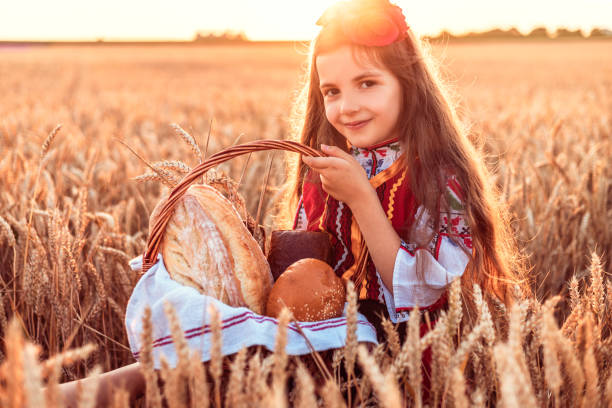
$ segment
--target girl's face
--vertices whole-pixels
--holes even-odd
[[[402,95],[400,83],[390,71],[383,67],[368,61],[356,61],[353,56],[351,46],[341,46],[333,51],[318,55],[315,62],[320,84],[320,90],[323,95],[326,117],[335,129],[339,132],[355,147],[365,148],[397,137],[395,128],[399,115]]]

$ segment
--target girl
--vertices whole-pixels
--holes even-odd
[[[321,150],[329,156],[322,158],[302,157],[302,162],[293,162],[289,169],[288,195],[285,213],[295,214],[293,228],[327,232],[331,235],[336,274],[355,281],[366,317],[381,311],[395,322],[407,321],[409,310],[416,306],[435,312],[446,305],[445,289],[452,280],[460,277],[469,316],[475,316],[469,294],[473,284],[479,284],[485,294],[505,304],[511,303],[515,285],[527,288],[502,206],[497,202],[482,160],[459,123],[452,106],[444,95],[444,87],[432,72],[416,38],[408,26],[400,8],[384,0],[354,0],[337,4],[326,11],[317,23],[323,27],[312,43],[308,76],[296,110],[295,119],[302,143]],[[364,267],[357,262],[365,254],[364,245],[369,253]]]
[[[453,280],[461,277],[462,297],[468,323],[477,316],[470,293],[474,284],[479,284],[486,297],[507,305],[512,303],[516,285],[527,292],[527,285],[502,206],[498,203],[482,160],[456,118],[453,107],[444,95],[444,87],[433,73],[417,39],[407,25],[401,9],[385,0],[352,0],[329,8],[317,23],[323,27],[311,44],[308,74],[295,114],[295,121],[302,143],[322,150],[328,158],[303,157],[289,167],[288,195],[285,199],[285,219],[294,214],[293,229],[329,232],[334,256],[332,265],[339,276],[353,280],[359,291],[360,310],[375,327],[382,342],[381,316],[385,316],[395,323],[407,322],[411,310],[417,306],[430,315],[421,322],[421,335],[431,328],[439,311],[447,308],[446,289]],[[423,397],[428,398],[430,349],[423,354]],[[398,330],[403,340],[406,330],[401,326]]]

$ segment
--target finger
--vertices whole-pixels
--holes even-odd
[[[333,157],[311,157],[303,156],[303,160],[305,164],[312,168],[316,170],[321,170],[329,168],[335,168],[338,164],[338,159]]]
[[[351,155],[340,148],[336,146],[332,146],[323,144],[321,144],[321,151],[330,156],[335,157],[347,159],[348,158],[352,158],[352,156]]]

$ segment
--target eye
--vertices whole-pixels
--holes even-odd
[[[361,84],[360,84],[362,88],[369,88],[377,84],[375,83],[377,82],[370,80],[366,80],[362,81]]]
[[[340,91],[336,88],[329,88],[323,91],[323,96],[333,96],[335,95]]]

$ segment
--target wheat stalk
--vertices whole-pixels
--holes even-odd
[[[607,382],[605,389],[605,397],[609,406],[611,406],[612,404],[612,374],[609,374]]]
[[[384,375],[380,372],[378,364],[376,362],[368,352],[364,345],[359,345],[358,350],[359,362],[372,385],[377,396],[383,407],[394,408],[398,408],[402,407],[399,389],[393,372],[389,371]]]
[[[154,181],[158,181],[164,183],[168,181],[156,173],[146,173],[132,178],[132,180],[133,180],[139,183],[143,182]]]
[[[289,308],[283,307],[278,318],[278,325],[274,349],[274,362],[272,374],[274,387],[280,387],[284,390],[286,379],[286,367],[288,358],[286,353],[287,337],[287,331],[289,323],[292,318]]]
[[[175,123],[171,124],[171,126],[176,132],[185,142],[190,148],[196,157],[199,161],[200,164],[204,159],[203,155],[195,139],[188,133],[177,124]]]
[[[58,124],[52,131],[45,140],[41,148],[41,153],[32,195],[30,202],[30,209],[28,219],[25,246],[23,260],[24,260],[23,269],[24,271],[26,268],[26,263],[28,259],[28,253],[30,237],[30,232],[35,202],[38,186],[43,164],[43,160],[47,153],[53,140],[54,140],[62,124]],[[16,283],[17,279],[16,274],[17,272],[15,267],[13,273],[13,304],[15,304],[16,296]]]
[[[10,226],[6,220],[1,216],[0,217],[0,239],[5,238],[6,238],[9,247],[14,247],[16,244],[16,240],[12,230]]]
[[[139,358],[140,368],[144,378],[146,386],[145,387],[146,399],[148,408],[162,408],[162,402],[157,380],[157,376],[154,369],[153,344],[153,327],[150,308],[146,307],[143,312],[142,323],[141,346]]]
[[[466,395],[466,390],[464,378],[462,373],[459,367],[456,366],[450,370],[452,370],[450,377],[453,402],[454,407],[461,408],[468,408],[470,405],[468,399]]]
[[[190,377],[189,388],[191,400],[191,408],[209,408],[210,391],[205,368],[201,361],[201,355],[197,350],[190,360],[190,367],[189,371]]]
[[[244,393],[244,382],[245,376],[244,376],[247,353],[247,349],[242,347],[236,355],[230,369],[230,375],[226,397],[226,405],[233,407],[240,408],[247,407],[248,405],[246,396]]]
[[[346,284],[347,294],[347,300],[348,304],[346,318],[346,344],[344,350],[344,355],[345,369],[347,373],[347,385],[349,389],[349,402],[348,400],[349,407],[352,406],[351,395],[350,389],[353,383],[354,368],[357,352],[357,296],[354,284],[350,279]]]
[[[127,390],[123,388],[120,388],[112,390],[113,393],[112,404],[111,408],[120,408],[129,407],[130,401],[130,396]]]
[[[189,365],[190,352],[184,332],[180,325],[180,321],[172,304],[166,300],[164,303],[164,312],[169,323],[172,339],[178,359],[177,364],[170,379],[169,389],[173,390],[176,395],[172,404],[177,407],[185,407],[187,403],[186,398],[189,375]]]
[[[156,174],[157,174],[163,184],[170,188],[172,188],[178,184],[178,182],[172,174],[166,170],[162,168],[155,167],[140,155],[124,141],[120,139],[115,139],[119,142],[127,148],[127,149]]]
[[[560,371],[559,362],[557,357],[558,353],[558,349],[554,334],[558,329],[552,313],[553,306],[557,299],[552,299],[547,301],[544,313],[542,317],[542,327],[543,361],[545,378],[548,385],[553,392],[555,403],[559,404],[559,394],[562,383],[562,379]]]
[[[57,124],[53,130],[52,130],[44,141],[41,147],[40,160],[42,161],[45,157],[47,154],[49,150],[51,145],[62,126],[62,124]]]
[[[308,371],[303,364],[298,362],[296,370],[296,381],[297,397],[296,408],[309,408],[317,405],[315,394],[315,386],[313,380]]]
[[[45,378],[53,374],[57,366],[61,367],[75,364],[77,362],[85,360],[89,358],[91,354],[97,350],[97,346],[90,343],[78,348],[69,350],[55,355],[48,359],[42,363],[42,373],[44,378]]]
[[[190,172],[191,168],[180,160],[165,160],[163,161],[159,161],[152,163],[152,166],[158,168],[171,170],[182,174],[186,174]]]
[[[385,332],[387,341],[386,342],[391,354],[392,359],[396,358],[400,351],[401,346],[398,332],[393,324],[389,319],[385,318],[382,321],[382,326]]]
[[[255,401],[263,401],[267,392],[266,380],[266,376],[263,374],[261,356],[260,358],[259,349],[249,360],[249,365],[246,382],[247,394]]]
[[[599,376],[597,364],[594,348],[595,348],[593,332],[593,317],[591,313],[587,313],[581,328],[584,334],[585,350],[583,360],[583,370],[585,374],[586,385],[583,402],[583,406],[586,404],[593,404],[593,406],[599,406]]]
[[[456,334],[455,331],[458,328],[462,318],[461,286],[460,279],[455,279],[450,285],[448,291],[449,296],[448,323],[449,336],[453,336]]]
[[[321,394],[324,402],[325,407],[330,408],[346,408],[346,405],[337,384],[332,380],[328,378],[322,388]]]
[[[220,386],[221,381],[223,356],[222,351],[222,332],[221,321],[219,313],[215,306],[212,303],[208,305],[208,315],[210,320],[211,334],[210,363],[209,369],[213,379],[214,389],[214,398],[215,408],[221,408],[221,395]]]
[[[96,365],[90,372],[87,378],[87,381],[83,381],[82,385],[80,380],[77,384],[77,388],[79,391],[77,395],[78,407],[81,408],[94,408],[97,404],[97,397],[99,385],[99,378],[102,371],[100,366]]]
[[[591,256],[591,263],[589,270],[591,278],[590,291],[590,302],[591,308],[596,317],[604,316],[604,311],[605,305],[604,298],[603,275],[603,270],[600,259],[594,251]]]
[[[27,406],[32,408],[43,407],[45,403],[45,398],[43,393],[42,382],[41,368],[38,363],[39,347],[30,343],[26,343],[23,352],[24,390],[26,394]]]

